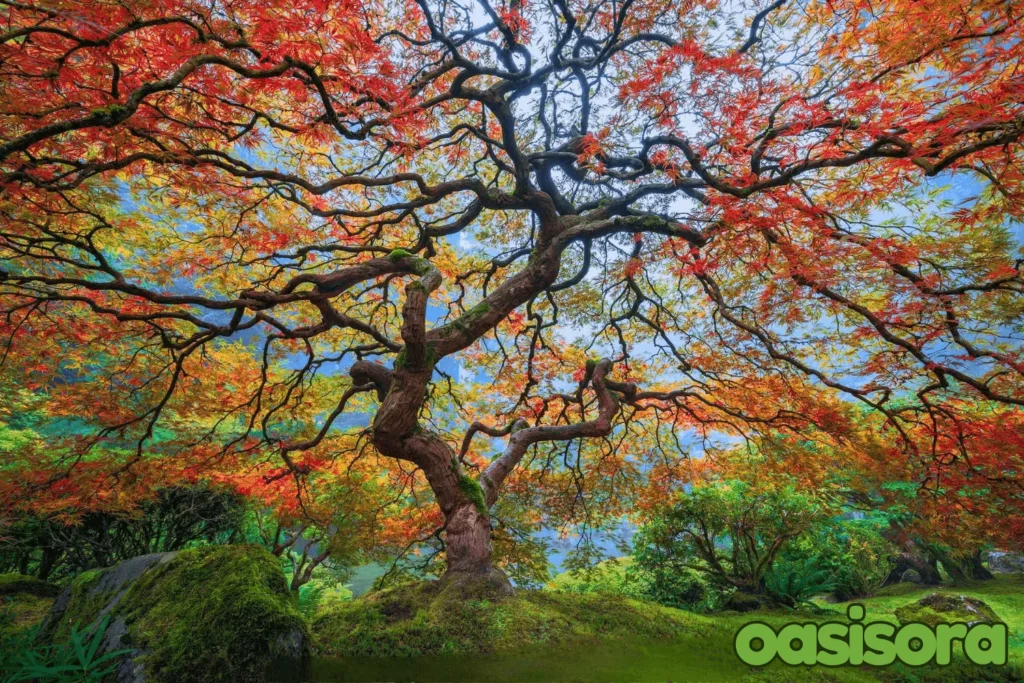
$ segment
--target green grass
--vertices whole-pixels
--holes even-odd
[[[855,601],[865,605],[868,619],[881,620],[898,623],[895,612],[899,607],[916,601],[932,593],[969,596],[981,599],[1007,624],[1009,632],[1009,660],[1012,665],[1024,668],[1024,574],[998,574],[994,580],[966,582],[958,585],[946,584],[938,587],[904,583],[881,589],[875,596]],[[845,604],[829,606],[834,608],[845,609]]]
[[[0,574],[0,641],[5,641],[11,638],[15,638],[39,624],[47,614],[59,590],[57,586],[30,576],[14,573]]]

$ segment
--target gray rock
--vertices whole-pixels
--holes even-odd
[[[1017,553],[997,551],[991,551],[988,555],[988,569],[993,572],[1010,573],[1024,573],[1024,555]]]
[[[90,628],[95,628],[103,618],[116,607],[131,585],[135,581],[153,566],[170,562],[177,553],[157,553],[135,557],[103,571],[99,579],[88,587],[84,592],[87,599],[95,600],[103,596],[103,607],[90,621]],[[66,614],[76,585],[74,581],[61,591],[47,616],[41,624],[39,637],[44,640],[52,638]],[[103,652],[119,649],[121,638],[124,634],[124,620],[115,620],[104,635]],[[116,627],[117,621],[121,621],[120,627]]]
[[[908,569],[902,574],[901,579],[902,582],[907,582],[919,584],[922,583],[922,578],[919,572],[913,569]]]
[[[141,656],[123,658],[117,672],[117,683],[146,683],[145,669]],[[142,651],[143,656],[147,651]]]

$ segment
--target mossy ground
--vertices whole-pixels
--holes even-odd
[[[470,681],[560,680],[651,681],[657,680],[890,682],[1024,681],[1024,575],[999,575],[995,580],[937,587],[901,584],[881,590],[876,596],[855,601],[866,606],[868,619],[900,623],[895,611],[933,593],[974,596],[987,604],[1010,629],[1010,666],[984,669],[959,662],[950,667],[892,668],[796,669],[775,664],[762,670],[742,666],[732,653],[732,637],[741,626],[755,619],[778,627],[788,622],[844,619],[846,604],[820,606],[836,610],[831,616],[775,610],[697,615],[611,595],[523,591],[504,599],[488,599],[486,595],[453,596],[436,583],[411,584],[352,601],[322,615],[313,623],[320,657],[314,664],[314,680],[429,680]],[[126,595],[135,606],[150,598],[156,601],[139,633],[155,642],[160,640],[189,660],[200,680],[215,680],[231,650],[221,644],[232,638],[260,638],[259,603],[269,598],[276,606],[286,594],[276,563],[242,560],[211,562],[198,552],[185,563],[160,596]],[[19,593],[15,600],[23,614],[19,627],[30,626],[42,617],[52,600]],[[238,606],[224,605],[224,595],[244,588],[254,592]],[[221,579],[228,572],[239,585],[212,590],[214,573]],[[83,574],[75,582],[79,591],[97,580],[100,571]],[[301,624],[301,616],[287,608],[289,624]]]
[[[49,611],[59,590],[57,586],[30,576],[14,573],[0,574],[0,640],[5,640],[25,632],[40,623]]]
[[[1024,681],[1024,574],[997,574],[994,580],[974,581],[938,586],[924,586],[908,583],[897,584],[880,590],[872,597],[855,601],[865,605],[869,619],[876,619],[899,623],[896,613],[901,607],[912,604],[933,593],[941,595],[963,595],[980,599],[1007,625],[1009,632],[1009,665],[1006,671],[1017,677],[1004,680]],[[846,605],[833,605],[832,607],[843,609]],[[984,678],[975,679],[964,678],[960,680],[984,680]]]
[[[520,591],[504,598],[452,595],[440,582],[421,582],[378,592],[325,613],[314,621],[313,628],[320,654],[342,656],[408,656],[512,651],[524,647],[553,644],[598,637],[667,638],[712,630],[712,623],[704,617],[615,596],[593,594],[575,595],[546,591]]]
[[[743,666],[733,655],[733,638],[738,629],[753,620],[764,621],[776,628],[790,622],[845,620],[846,604],[820,606],[834,610],[831,614],[766,610],[742,614],[734,612],[698,615],[612,595],[523,590],[502,601],[475,599],[459,602],[445,595],[438,584],[414,584],[370,595],[322,615],[313,626],[320,658],[314,662],[315,681],[399,680],[474,681],[560,680],[565,681],[653,681],[657,680],[870,682],[1024,681],[1024,576],[1003,575],[992,581],[936,588],[902,584],[882,591],[877,596],[855,601],[866,606],[869,621],[879,619],[899,623],[895,610],[934,592],[974,596],[986,602],[1010,628],[1011,661],[1007,667],[976,667],[961,660],[948,667],[894,667],[794,668],[776,663],[761,669]]]
[[[18,593],[9,595],[0,596],[0,642],[27,632],[36,626],[43,620],[53,604],[54,599],[49,597],[42,597],[25,593]]]

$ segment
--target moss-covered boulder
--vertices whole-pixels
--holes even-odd
[[[980,599],[959,595],[933,593],[915,602],[906,604],[896,609],[894,613],[902,624],[914,622],[935,626],[942,623],[1002,623],[1002,621],[990,607]]]
[[[308,629],[289,590],[276,558],[258,546],[238,545],[203,548],[141,556],[108,569],[89,571],[77,577],[58,597],[39,635],[44,642],[65,639],[73,625],[97,625],[105,615],[111,617],[100,648],[104,652],[130,647],[134,652],[121,663],[116,680],[184,683],[190,681],[261,681],[271,669],[276,679],[285,671],[302,673],[308,664],[309,646]]]
[[[753,595],[737,591],[730,595],[724,606],[725,609],[740,612],[748,612],[755,611],[761,608],[761,602],[759,598]]]
[[[312,625],[319,654],[334,656],[412,656],[424,654],[460,654],[509,652],[533,645],[606,637],[655,638],[711,633],[713,624],[704,617],[618,596],[597,593],[583,594],[520,590],[510,595],[467,594],[464,587],[447,585],[442,582],[421,582],[373,593],[322,613]]]

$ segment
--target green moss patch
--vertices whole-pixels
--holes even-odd
[[[14,573],[0,574],[0,640],[26,632],[41,623],[49,611],[60,589],[55,585],[30,576]]]
[[[395,262],[408,257],[413,257],[414,255],[410,252],[404,249],[396,248],[389,253],[387,257],[390,261]]]
[[[475,480],[464,474],[460,473],[458,485],[460,490],[467,498],[473,502],[479,514],[485,517],[489,515],[489,511],[487,507],[483,490],[480,484]]]
[[[54,602],[54,598],[38,596],[26,593],[16,593],[18,594],[0,596],[0,640],[27,632],[42,622]]]
[[[501,599],[467,599],[459,593],[445,590],[443,582],[421,582],[378,592],[328,611],[317,618],[313,626],[317,650],[324,655],[347,656],[410,656],[440,654],[468,654],[482,652],[509,652],[532,646],[562,643],[595,638],[668,638],[711,631],[711,622],[703,617],[617,596],[598,594],[574,594],[545,591],[519,591]]]
[[[123,612],[128,618],[132,644],[151,651],[143,659],[148,674],[155,680],[182,681],[259,680],[272,660],[292,644],[286,641],[292,636],[308,644],[307,627],[289,591],[276,559],[264,550],[248,546],[232,546],[180,552],[174,562],[143,576],[126,597]]]

